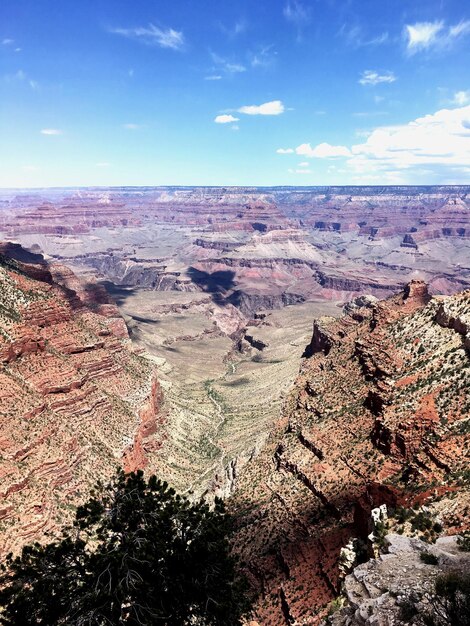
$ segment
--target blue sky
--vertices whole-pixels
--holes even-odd
[[[273,185],[470,183],[470,2],[457,0],[241,0],[2,0],[0,7],[0,187],[100,185]]]

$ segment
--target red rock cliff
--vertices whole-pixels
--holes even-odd
[[[2,423],[0,438],[0,553],[20,548],[25,543],[42,538],[46,532],[54,531],[71,516],[75,505],[88,494],[89,488],[99,479],[106,480],[121,462],[129,470],[149,465],[148,456],[159,448],[162,398],[153,368],[148,361],[133,352],[124,322],[113,304],[109,303],[97,285],[82,285],[67,268],[46,264],[42,258],[27,258],[16,248],[4,245],[0,249],[0,412]]]
[[[347,307],[348,314],[338,321],[326,320],[315,324],[312,344],[282,418],[259,457],[244,470],[230,506],[241,513],[235,545],[244,560],[251,582],[260,594],[255,619],[263,626],[289,624],[317,624],[322,607],[338,593],[341,580],[339,564],[341,549],[354,537],[365,541],[370,530],[370,509],[383,505],[439,502],[441,520],[447,531],[458,530],[469,517],[468,465],[470,400],[468,394],[470,378],[469,356],[467,348],[470,308],[470,292],[430,300],[424,283],[412,282],[402,295],[380,302],[372,298],[359,298]]]

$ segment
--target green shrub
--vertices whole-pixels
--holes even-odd
[[[438,563],[438,558],[433,554],[429,552],[421,552],[420,555],[420,559],[423,563],[431,565],[437,565]]]
[[[157,624],[164,626],[182,626],[193,624],[208,626],[221,626],[241,624],[241,616],[248,607],[244,580],[237,574],[236,563],[230,553],[228,538],[231,528],[231,518],[225,513],[223,503],[217,500],[213,511],[203,502],[192,504],[154,476],[145,482],[142,472],[126,475],[121,470],[107,487],[99,487],[98,494],[77,509],[74,527],[66,530],[62,539],[43,546],[37,543],[24,549],[20,557],[8,557],[0,576],[0,624],[7,626],[58,626],[63,624],[103,626],[115,625],[146,626]]]

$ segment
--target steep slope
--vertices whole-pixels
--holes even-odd
[[[115,306],[107,302],[105,293],[96,285],[83,286],[67,268],[46,264],[40,255],[31,255],[18,246],[4,244],[0,246],[0,410],[1,422],[0,449],[0,554],[42,537],[68,519],[74,506],[98,479],[105,480],[120,463],[130,469],[148,464],[147,455],[158,447],[161,395],[153,367],[132,350],[125,325]]]
[[[342,319],[325,318],[317,321],[300,375],[284,409],[284,416],[259,457],[244,469],[230,507],[242,514],[235,544],[243,558],[253,585],[260,593],[256,616],[262,626],[286,624],[317,624],[319,611],[338,593],[341,580],[340,551],[354,539],[362,540],[363,549],[370,552],[371,510],[383,504],[391,506],[430,503],[448,533],[457,531],[469,515],[468,464],[470,399],[469,394],[470,370],[469,365],[470,293],[430,299],[425,283],[412,282],[402,294],[381,302],[371,297],[360,297],[350,305]]]

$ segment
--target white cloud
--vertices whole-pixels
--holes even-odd
[[[307,162],[302,162],[298,164],[298,167],[305,168],[305,167],[309,167],[309,163]]]
[[[50,136],[54,136],[61,135],[63,130],[51,128],[45,128],[40,131],[41,134]]]
[[[459,91],[455,93],[451,103],[457,106],[464,106],[468,104],[470,104],[470,90],[466,90],[468,91]]]
[[[404,36],[408,52],[413,54],[419,51],[428,50],[434,48],[448,48],[459,38],[463,37],[470,34],[470,20],[464,20],[454,25],[447,27],[443,20],[431,22],[419,22],[412,25],[405,25],[404,32]]]
[[[349,149],[343,146],[335,146],[324,142],[312,148],[311,143],[305,143],[298,146],[295,151],[297,155],[304,156],[308,158],[330,158],[347,157],[351,156]]]
[[[379,72],[371,70],[365,70],[362,75],[358,82],[363,85],[376,85],[382,83],[391,83],[396,81],[397,79],[393,72],[389,71],[385,72],[381,74]]]
[[[425,49],[431,47],[437,40],[438,33],[443,29],[444,25],[442,21],[438,21],[434,22],[420,22],[413,25],[405,25],[405,36],[407,39],[407,49],[413,52],[420,49]]]
[[[399,169],[421,165],[470,166],[470,106],[453,109],[443,109],[415,120],[405,125],[379,127],[372,132],[365,143],[352,146],[351,151],[353,155],[352,165],[371,159],[389,167],[392,166]]]
[[[12,45],[14,42],[14,40],[9,38],[4,38],[2,41],[2,45]]]
[[[307,169],[289,169],[288,172],[292,174],[310,174],[311,172],[311,170]]]
[[[222,79],[222,76],[220,75],[211,75],[204,77],[204,80],[213,81],[217,81]]]
[[[225,68],[228,73],[241,73],[246,71],[246,67],[244,65],[237,63],[226,63]]]
[[[285,148],[280,148],[276,150],[276,153],[281,154],[290,154],[294,153],[294,150],[292,148],[288,148],[284,149]]]
[[[134,123],[125,123],[127,124],[123,124],[123,128],[129,130],[137,130],[142,128],[142,126],[138,124]]]
[[[149,45],[155,45],[163,48],[167,48],[175,50],[179,50],[183,48],[185,43],[184,35],[181,31],[177,31],[172,28],[162,29],[150,23],[148,27],[126,28],[116,28],[110,29],[111,33],[120,35],[128,38],[137,40]]]
[[[277,115],[282,114],[285,110],[283,103],[279,100],[269,102],[258,105],[253,105],[243,106],[238,109],[238,112],[243,114],[250,115]]]
[[[457,181],[466,182],[470,171],[470,105],[452,109],[442,109],[434,113],[416,119],[408,123],[394,126],[381,126],[372,131],[363,142],[350,147],[321,144],[312,149],[310,144],[303,144],[296,149],[297,154],[302,154],[308,157],[330,158],[332,156],[348,156],[346,163],[349,171],[355,175],[355,182],[367,182],[412,183],[417,181],[430,179],[441,182]]]
[[[95,167],[105,168],[110,167],[111,164],[108,162],[99,162],[95,164],[97,166]]]
[[[223,124],[232,123],[239,121],[239,118],[237,118],[230,114],[223,114],[215,117],[214,122],[219,124]]]

